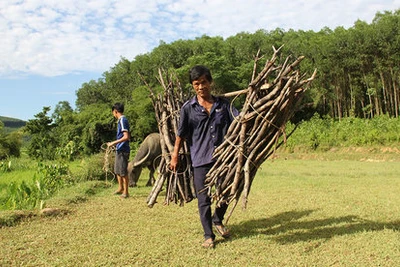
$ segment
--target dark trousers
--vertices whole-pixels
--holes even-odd
[[[198,207],[200,218],[201,223],[204,231],[204,238],[206,239],[210,238],[215,239],[215,236],[212,229],[212,224],[221,225],[225,214],[227,210],[228,205],[225,204],[220,207],[216,207],[213,216],[211,209],[211,199],[207,191],[198,192],[205,188],[204,184],[207,172],[208,172],[214,164],[209,164],[202,166],[198,167],[194,167],[194,183],[198,201]]]

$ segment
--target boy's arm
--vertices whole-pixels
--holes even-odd
[[[120,139],[110,142],[109,142],[106,144],[110,147],[122,142],[130,140],[129,139],[129,133],[128,131],[124,131],[123,133],[123,137],[120,138]]]

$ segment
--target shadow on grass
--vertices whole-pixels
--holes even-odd
[[[236,225],[230,226],[237,237],[247,237],[261,234],[270,236],[272,240],[282,244],[293,243],[304,241],[309,241],[334,238],[332,237],[371,231],[380,231],[385,229],[400,230],[400,221],[382,222],[368,220],[352,215],[314,220],[300,220],[316,210],[305,210],[303,211],[291,211],[281,213],[269,218],[263,219],[252,220]]]

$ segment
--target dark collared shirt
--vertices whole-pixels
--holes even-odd
[[[233,120],[233,116],[237,116],[239,113],[226,99],[218,97],[214,97],[214,102],[209,116],[207,112],[198,102],[196,96],[183,105],[180,112],[180,118],[178,130],[178,136],[186,139],[187,142],[190,149],[191,157],[193,167],[199,167],[213,162],[214,160],[212,156],[215,148],[221,144],[230,125]]]

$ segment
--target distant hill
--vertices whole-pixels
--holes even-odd
[[[25,126],[26,125],[26,121],[20,120],[21,119],[12,118],[1,116],[0,117],[0,121],[3,122],[4,126],[4,130],[7,132],[11,132],[12,131],[17,130],[20,128]]]

